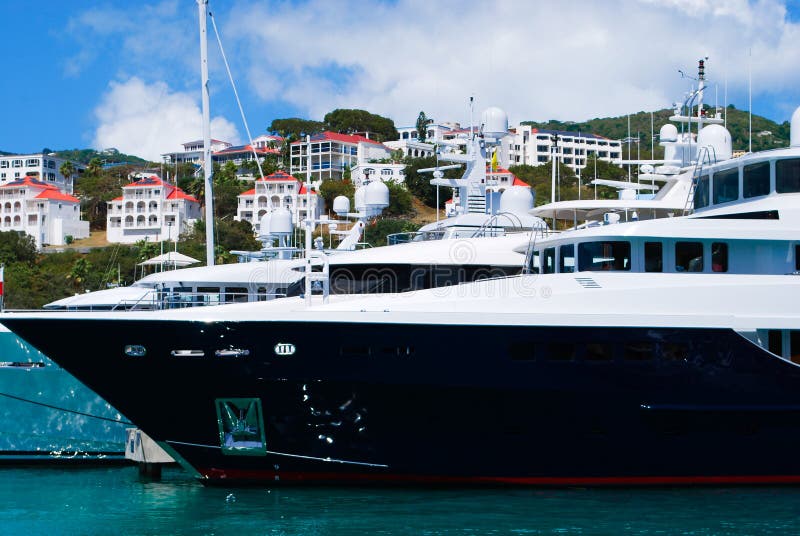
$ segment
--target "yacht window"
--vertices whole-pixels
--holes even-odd
[[[654,347],[653,343],[647,342],[632,342],[630,343],[625,343],[623,351],[624,359],[628,361],[645,361],[653,359],[654,355]]]
[[[248,289],[245,287],[226,287],[225,298],[225,303],[239,303],[248,301]]]
[[[529,265],[529,272],[536,274],[540,273],[540,253],[538,250],[534,250],[531,255]]]
[[[548,248],[544,250],[543,259],[543,266],[542,273],[546,274],[555,273],[555,248]]]
[[[779,193],[789,193],[800,192],[800,159],[787,159],[776,161],[776,191]]]
[[[694,209],[706,207],[709,205],[709,177],[706,175],[700,177],[695,188],[694,201]]]
[[[796,245],[795,248],[795,269],[796,271],[800,271],[800,245]]]
[[[770,188],[770,166],[768,161],[762,163],[745,166],[743,170],[743,198],[750,198],[769,194]]]
[[[789,331],[789,343],[790,345],[789,350],[791,362],[800,363],[800,331],[796,330]]]
[[[611,361],[613,358],[613,346],[609,343],[590,343],[586,345],[586,350],[584,359],[587,361]]]
[[[728,244],[723,242],[714,242],[712,245],[712,272],[728,272]]]
[[[670,361],[685,361],[688,357],[688,349],[686,345],[682,343],[665,343],[661,345],[661,354],[664,359]]]
[[[663,272],[663,244],[660,242],[645,242],[644,248],[645,258],[645,272]]]
[[[198,287],[198,300],[206,304],[218,304],[220,301],[220,287]]]
[[[700,242],[677,242],[675,246],[675,271],[680,272],[703,272],[703,244]]]
[[[734,201],[739,198],[739,172],[738,168],[734,168],[715,173],[713,176],[713,200],[714,204],[724,203]]]
[[[575,356],[575,346],[571,343],[552,343],[548,345],[548,359],[552,361],[572,361]]]
[[[562,245],[559,250],[560,257],[559,262],[559,273],[573,273],[575,270],[575,252],[574,244]]]
[[[768,350],[772,353],[781,356],[783,355],[782,342],[782,330],[768,330]]]
[[[626,271],[630,270],[630,243],[626,241],[607,241],[603,242],[586,242],[578,244],[578,249],[579,271],[598,271],[603,270],[622,271]]]

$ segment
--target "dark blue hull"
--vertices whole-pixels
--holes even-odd
[[[210,480],[307,481],[502,482],[549,485],[800,482],[800,368],[770,354],[732,331],[721,329],[580,328],[267,322],[193,323],[106,320],[76,321],[56,318],[31,320],[3,320],[8,327],[39,348]],[[124,353],[125,345],[143,346],[147,354],[135,358]],[[68,335],[91,343],[67,347],[60,343]],[[247,350],[248,355],[215,355],[219,350]],[[175,350],[203,351],[204,356],[172,355]]]

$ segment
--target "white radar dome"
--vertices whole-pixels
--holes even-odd
[[[333,211],[337,214],[346,214],[350,212],[350,201],[348,197],[344,196],[337,196],[333,201]]]
[[[794,112],[791,119],[790,136],[790,145],[793,147],[800,146],[800,106]]]
[[[268,212],[262,216],[260,220],[259,231],[259,236],[267,236],[270,234],[272,213]]]
[[[485,137],[498,139],[508,135],[508,116],[502,109],[495,107],[491,107],[482,112],[482,117],[483,133]]]
[[[288,235],[292,233],[292,213],[287,209],[282,207],[275,209],[272,213],[272,217],[270,227],[270,233],[274,235]]]
[[[366,187],[362,186],[355,190],[354,197],[354,201],[355,209],[358,213],[365,209],[365,199]]]
[[[659,138],[661,142],[676,142],[678,138],[678,131],[676,126],[672,124],[665,124],[660,128]]]
[[[501,195],[500,202],[500,212],[510,212],[516,214],[526,214],[534,207],[534,196],[530,187],[520,186],[512,186],[504,191]]]
[[[367,207],[384,208],[389,206],[389,189],[381,180],[377,180],[368,184],[365,188],[364,202]]]
[[[723,125],[711,124],[702,128],[697,138],[697,146],[700,148],[705,147],[709,147],[709,157],[718,161],[731,159],[732,155],[732,142],[730,133]]]

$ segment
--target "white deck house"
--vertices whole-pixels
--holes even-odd
[[[39,153],[35,154],[15,155],[0,155],[0,185],[28,177],[35,179],[54,186],[63,192],[69,194],[73,193],[74,176],[68,178],[61,175],[60,168],[67,160],[51,154]],[[85,170],[85,166],[71,160],[76,175]]]
[[[141,240],[158,241],[166,240],[177,241],[181,233],[189,231],[193,223],[202,217],[199,201],[172,184],[166,183],[155,175],[138,180],[123,187],[123,195],[108,203],[107,218],[107,241],[115,243],[134,243]]]
[[[359,135],[342,134],[326,131],[311,137],[311,167],[312,183],[318,185],[322,180],[333,179],[341,179],[346,168],[352,168],[361,161],[389,159],[391,155],[391,149],[381,143]],[[290,173],[300,176],[305,176],[308,163],[307,144],[304,140],[292,143],[290,153]]]
[[[0,184],[0,217],[2,221],[2,231],[12,231],[25,232],[34,238],[37,248],[47,245],[64,245],[67,241],[67,235],[77,239],[89,237],[89,222],[80,220],[80,203],[78,199],[62,192],[52,184],[29,176]]]
[[[253,189],[244,192],[238,196],[238,204],[236,220],[250,222],[256,232],[259,231],[261,217],[271,210],[281,207],[289,209],[292,214],[293,223],[297,225],[306,218],[308,207],[306,192],[306,186],[294,177],[282,171],[278,171],[271,175],[256,180]],[[318,218],[323,208],[322,198],[312,189],[310,197],[311,217]]]

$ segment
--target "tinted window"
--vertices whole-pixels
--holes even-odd
[[[686,345],[681,343],[664,343],[661,348],[662,357],[666,360],[673,361],[682,361],[688,358],[688,349]]]
[[[575,271],[575,258],[574,260],[575,253],[574,244],[560,246],[559,252],[560,256],[559,263],[559,273],[571,273]]]
[[[800,159],[791,159],[787,160],[780,160],[776,161],[776,191],[779,193],[787,193],[800,192]]]
[[[663,246],[661,242],[646,242],[644,247],[645,257],[645,272],[663,272]]]
[[[613,357],[613,346],[608,343],[590,343],[586,345],[585,360],[588,361],[610,361]]]
[[[715,173],[713,177],[713,196],[714,204],[724,203],[737,200],[739,196],[739,184],[738,180],[739,176],[738,168],[727,170]]]
[[[530,273],[536,273],[536,274],[540,273],[540,253],[537,249],[531,253],[529,268]]]
[[[795,248],[795,269],[796,271],[800,271],[800,245],[796,245]]]
[[[796,363],[800,363],[800,331],[794,330],[789,332],[790,356],[791,361]]]
[[[712,272],[728,272],[728,247],[727,243],[719,242],[714,242],[712,245]]]
[[[768,335],[768,350],[774,354],[782,357],[782,332],[779,330],[769,330]]]
[[[749,198],[768,194],[770,190],[770,176],[769,162],[762,163],[745,166],[743,170],[743,198]]]
[[[548,359],[556,361],[573,361],[575,354],[575,346],[571,343],[552,343],[548,345]]]
[[[555,272],[555,248],[548,248],[544,250],[543,258],[543,262],[542,273],[547,274]]]
[[[709,176],[701,176],[698,181],[695,189],[694,200],[694,208],[696,209],[706,207],[709,205]]]
[[[675,270],[678,272],[703,272],[703,244],[700,242],[677,242],[675,248],[675,255],[676,259]]]
[[[580,271],[598,271],[602,270],[625,271],[630,270],[630,243],[626,241],[608,241],[606,242],[587,242],[578,244],[579,268]]]
[[[634,361],[644,361],[653,359],[654,353],[654,347],[653,343],[647,342],[640,342],[636,343],[625,343],[623,350],[623,355],[625,360]]]

